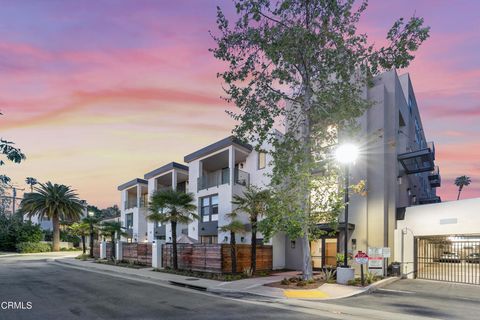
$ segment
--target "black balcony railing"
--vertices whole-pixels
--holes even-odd
[[[205,174],[197,179],[197,191],[214,187],[217,187],[221,185],[230,183],[230,173],[229,168],[224,168],[226,169],[219,170]],[[234,180],[233,178],[234,183],[240,185],[244,186],[248,186],[250,182],[249,180],[250,178],[248,173],[238,169],[235,169],[234,172]]]
[[[435,169],[430,173],[428,177],[430,185],[433,188],[440,187],[441,185],[441,177],[439,171],[439,167],[435,165]]]
[[[401,164],[405,170],[406,174],[412,174],[424,172],[429,172],[434,170],[435,168],[434,162],[435,158],[435,147],[433,142],[428,142],[427,147],[416,151],[412,151],[401,154],[398,155],[398,160]]]

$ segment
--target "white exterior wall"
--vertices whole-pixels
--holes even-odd
[[[444,235],[480,235],[480,198],[469,199],[417,206],[407,208],[405,215],[405,219],[397,221],[397,228],[395,231],[395,261],[399,262],[403,262],[403,271],[409,278],[413,278],[414,263],[414,237]]]
[[[146,207],[137,207],[125,209],[125,202],[127,199],[127,191],[133,188],[131,187],[121,191],[121,220],[122,226],[126,227],[126,214],[134,213],[133,214],[132,242],[144,242],[148,240],[147,225],[147,219],[148,211]],[[137,192],[137,204],[138,206],[140,200],[141,194],[141,185],[137,184],[135,187]],[[126,241],[126,237],[122,237],[122,241]]]

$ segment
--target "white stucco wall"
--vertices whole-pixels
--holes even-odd
[[[395,231],[395,261],[404,262],[403,271],[411,278],[413,277],[414,263],[414,237],[442,235],[476,235],[480,234],[480,198],[470,199],[410,207],[406,209],[405,218],[404,220],[397,221],[397,228]],[[403,239],[403,249],[402,246],[402,237]]]

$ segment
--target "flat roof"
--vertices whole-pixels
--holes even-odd
[[[120,191],[128,188],[138,184],[148,184],[148,181],[138,178],[136,178],[119,186],[118,187],[117,189]]]
[[[233,136],[228,136],[230,137],[225,138],[207,146],[201,149],[189,154],[184,157],[184,162],[188,163],[202,157],[231,145],[236,145],[244,148],[251,151],[254,148],[249,144],[243,143],[237,138]]]
[[[188,171],[188,166],[175,162],[171,162],[169,163],[149,172],[144,175],[144,179],[149,179],[153,177],[169,171],[175,168],[183,170]]]

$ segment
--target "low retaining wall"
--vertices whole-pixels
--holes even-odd
[[[229,244],[177,244],[178,266],[179,269],[217,273],[231,273],[231,249]],[[267,271],[272,270],[272,246],[258,245],[256,254],[257,262],[257,271]],[[251,258],[250,251],[251,246],[246,244],[237,244],[237,271],[241,272],[246,268],[250,267]],[[164,267],[172,267],[173,263],[172,244],[165,244],[162,258]]]

